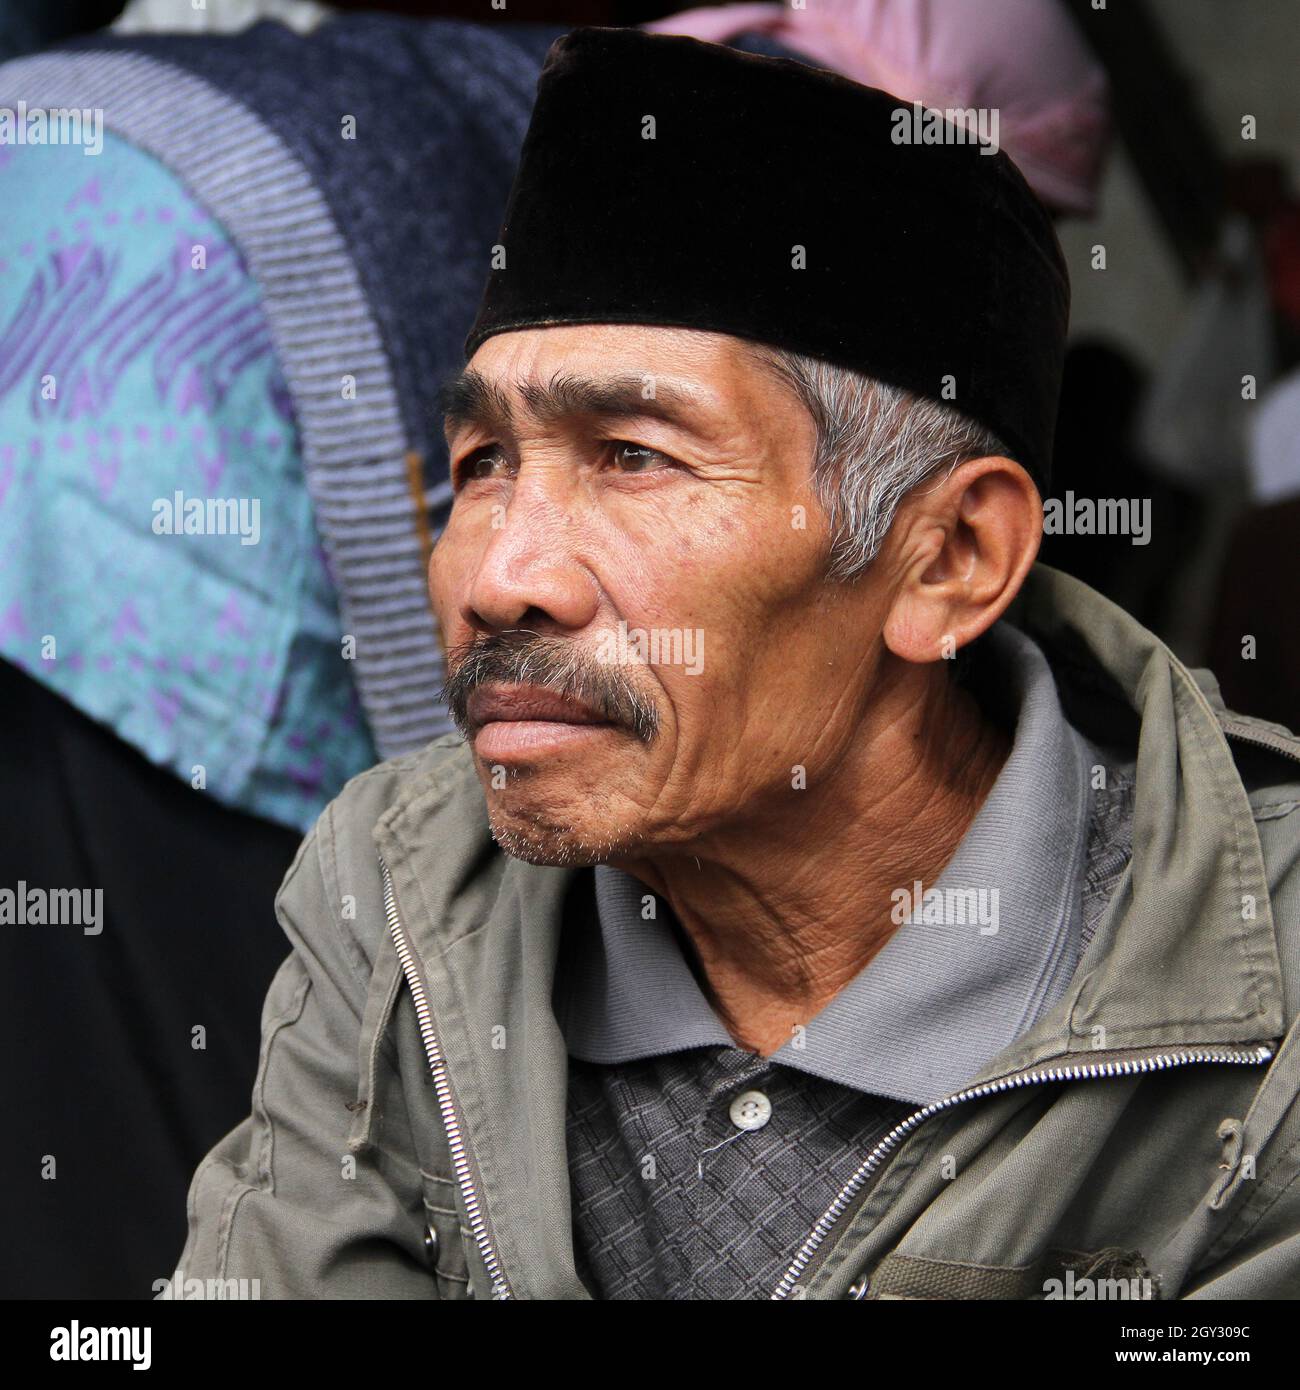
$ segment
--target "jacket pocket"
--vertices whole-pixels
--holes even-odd
[[[1093,1252],[1050,1249],[1033,1265],[1010,1267],[944,1261],[892,1253],[883,1260],[869,1280],[859,1282],[868,1299],[1043,1300],[1092,1300],[1096,1299],[1157,1300],[1160,1296],[1159,1281],[1140,1252],[1113,1247]]]
[[[465,1243],[470,1237],[460,1221],[454,1180],[434,1175],[421,1168],[426,1230],[425,1246],[430,1268],[435,1277],[440,1298],[446,1300],[465,1300],[473,1297],[469,1278]]]

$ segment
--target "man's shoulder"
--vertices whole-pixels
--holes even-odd
[[[385,925],[380,857],[374,833],[380,824],[418,807],[422,816],[449,810],[457,822],[466,819],[482,800],[471,751],[458,733],[439,736],[418,751],[384,761],[350,779],[324,809],[302,843],[278,893],[275,907],[290,940],[305,942],[337,927],[358,967],[371,964]],[[463,801],[466,817],[457,808]]]
[[[478,788],[472,752],[459,733],[449,733],[435,738],[419,750],[380,763],[351,778],[321,814],[329,817],[334,833],[363,838],[370,845],[372,830],[386,815],[400,811],[418,799],[433,804],[452,800]]]

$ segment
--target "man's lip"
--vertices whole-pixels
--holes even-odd
[[[582,703],[539,687],[523,685],[481,686],[469,696],[467,707],[469,721],[475,728],[494,722],[538,721],[579,724],[606,724],[610,722]]]

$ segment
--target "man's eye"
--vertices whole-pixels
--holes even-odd
[[[469,454],[462,460],[457,470],[459,479],[462,484],[474,479],[480,479],[492,476],[499,466],[503,466],[505,461],[499,446],[481,446]]]
[[[621,467],[621,471],[632,473],[651,471],[662,466],[670,466],[674,461],[668,456],[647,446],[642,446],[629,441],[610,441],[611,450],[615,463]]]

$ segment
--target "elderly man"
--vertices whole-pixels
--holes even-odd
[[[551,48],[465,370],[443,390],[456,500],[429,573],[461,733],[354,779],[305,842],[277,901],[293,950],[268,996],[253,1112],[196,1173],[179,1280],[258,1279],[261,1296],[455,1298],[1162,1298],[1300,1295],[1300,1124],[1294,1020],[1300,1005],[1299,740],[1224,710],[1211,677],[1190,674],[1157,639],[1080,583],[1035,567],[1067,310],[1066,276],[1049,220],[1009,161],[948,120],[936,142],[909,143],[894,98],[798,63],[622,29],[578,29]]]

